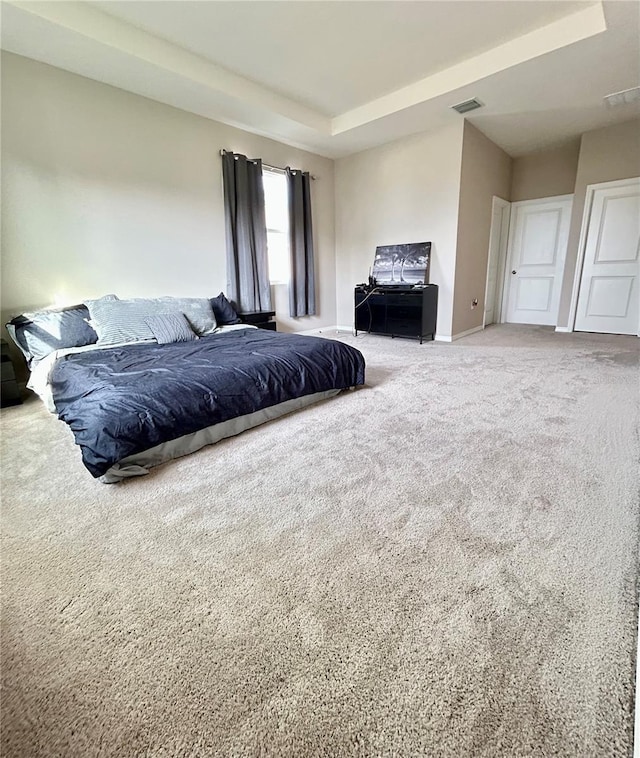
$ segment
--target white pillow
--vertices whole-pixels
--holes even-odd
[[[98,335],[98,345],[104,345],[131,342],[155,342],[155,336],[145,319],[159,314],[176,313],[184,314],[196,334],[200,335],[215,329],[216,321],[210,301],[206,298],[184,298],[162,297],[151,299],[107,300],[90,300],[85,302],[90,314],[92,325]]]

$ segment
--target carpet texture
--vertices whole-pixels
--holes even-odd
[[[36,401],[2,411],[2,755],[6,758],[34,756],[470,756],[628,756],[631,752],[637,611],[638,501],[638,339],[621,337],[556,334],[549,328],[498,326],[451,344],[424,344],[369,335],[338,337],[364,351],[368,385],[153,470],[149,476],[110,486],[94,481],[83,467],[69,431]]]

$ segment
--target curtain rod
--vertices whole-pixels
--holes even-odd
[[[262,164],[265,169],[281,172],[285,173],[286,169],[268,164],[263,162]],[[228,151],[221,149],[220,152],[220,156],[224,156]],[[316,176],[310,174],[310,180],[316,180]],[[247,159],[251,162],[255,163],[257,159]]]

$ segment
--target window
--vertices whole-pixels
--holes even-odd
[[[269,273],[270,283],[287,283],[290,278],[290,257],[288,191],[285,172],[264,167],[262,173],[264,189]]]

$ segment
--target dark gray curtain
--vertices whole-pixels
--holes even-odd
[[[316,314],[315,292],[314,254],[309,173],[286,168],[286,173],[288,186],[291,262],[291,279],[289,289],[290,317],[297,317]]]
[[[258,159],[248,159],[243,155],[226,152],[222,155],[227,254],[227,294],[240,311],[271,310],[271,297],[268,271],[267,242],[263,185],[262,180],[262,162]]]

